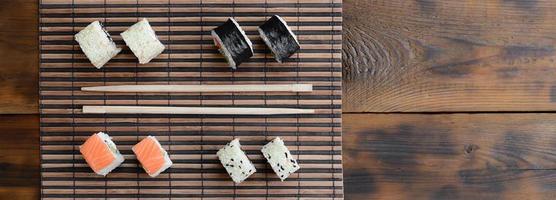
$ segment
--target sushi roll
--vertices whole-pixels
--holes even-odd
[[[218,151],[217,155],[220,161],[234,182],[239,184],[249,177],[251,175],[257,171],[254,166],[245,154],[241,149],[241,145],[240,144],[239,139],[235,139],[229,143]]]
[[[264,146],[261,150],[263,155],[271,166],[273,170],[282,181],[284,181],[291,174],[297,171],[300,167],[295,158],[293,157],[281,138],[277,137],[276,138]]]
[[[165,47],[158,39],[154,31],[147,20],[148,19],[143,18],[143,19],[130,27],[127,30],[120,34],[127,45],[138,59],[140,64],[146,64],[159,55],[164,51]]]
[[[236,69],[241,63],[245,61],[249,58],[253,56],[253,52],[252,43],[238,24],[234,19],[230,18],[224,23],[213,30],[211,32],[212,37],[215,44],[218,48],[220,52],[225,58],[229,64],[232,69]]]
[[[262,25],[257,29],[262,39],[272,52],[276,60],[281,63],[292,55],[300,49],[300,45],[296,36],[291,30],[288,26],[286,22],[278,15],[274,15]]]
[[[122,49],[116,46],[111,37],[104,29],[99,21],[94,21],[85,28],[79,32],[75,35],[75,39],[86,56],[95,67],[99,69],[103,67],[109,60],[117,55]]]
[[[100,175],[105,176],[110,172],[121,164],[124,160],[123,156],[122,156],[114,143],[108,135],[102,132],[99,132],[89,137],[79,148],[80,151],[88,165],[91,167],[94,172]]]
[[[148,175],[152,177],[156,177],[162,172],[167,169],[173,164],[168,155],[166,151],[162,147],[156,138],[152,136],[148,136],[139,142],[139,143],[132,147],[132,150],[135,154],[141,165]]]

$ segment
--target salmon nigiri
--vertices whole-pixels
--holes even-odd
[[[106,176],[110,172],[121,164],[124,160],[123,156],[121,155],[116,146],[109,136],[103,132],[99,132],[91,136],[79,147],[80,151],[87,163],[92,169],[96,173],[100,175]]]
[[[158,176],[162,172],[167,169],[173,164],[169,157],[167,153],[162,147],[156,138],[152,136],[148,136],[138,143],[132,149],[142,166],[149,176],[154,177]]]

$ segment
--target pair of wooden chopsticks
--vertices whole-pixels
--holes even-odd
[[[83,113],[93,113],[134,114],[198,114],[215,115],[219,114],[224,115],[267,115],[290,114],[308,114],[316,112],[312,109],[271,108],[259,108],[237,107],[228,108],[226,107],[164,107],[142,106],[83,106]],[[99,92],[147,92],[151,93],[156,92],[310,92],[314,89],[311,84],[284,84],[280,85],[130,85],[108,86],[82,87],[82,91]]]

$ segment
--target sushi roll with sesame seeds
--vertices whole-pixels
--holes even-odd
[[[292,55],[300,49],[299,41],[296,36],[291,30],[288,26],[286,22],[278,15],[274,15],[262,25],[258,29],[259,34],[265,43],[272,52],[276,60],[281,63]]]
[[[241,149],[241,145],[239,139],[235,139],[229,143],[222,148],[216,153],[220,161],[234,182],[239,184],[249,177],[251,175],[257,171],[252,163]]]
[[[294,157],[293,157],[281,138],[277,137],[276,138],[264,146],[261,150],[263,155],[271,166],[273,170],[282,181],[289,177],[289,175],[295,172],[301,168]]]
[[[215,44],[218,48],[220,52],[225,58],[232,69],[236,69],[240,64],[248,59],[254,55],[253,50],[252,43],[237,22],[233,19],[229,18],[225,23],[212,30],[211,33]]]

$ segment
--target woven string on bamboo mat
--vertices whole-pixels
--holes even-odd
[[[341,0],[95,0],[40,0],[40,43],[41,181],[41,195],[43,199],[70,199],[81,198],[104,199],[215,199],[343,199],[341,151],[341,34],[342,27]],[[82,86],[138,84],[284,84],[289,83],[314,84],[314,91],[307,93],[268,92],[244,93],[101,93],[79,91]],[[298,108],[315,109],[315,114],[260,116],[223,115],[107,114],[82,114],[82,105],[184,106]],[[233,72],[213,44],[209,31],[224,22],[229,16],[235,18],[254,43],[254,56]],[[101,21],[118,45],[125,49],[100,70],[92,66],[72,38],[74,34],[96,19]],[[123,164],[105,177],[94,174],[84,161],[78,149],[87,137],[101,130],[111,136],[126,159]],[[282,16],[299,38],[301,50],[284,63],[277,63],[258,35],[256,28],[274,14]],[[141,18],[147,18],[166,47],[165,52],[146,65],[138,65],[135,57],[124,44],[119,34]],[[148,135],[157,136],[175,164],[156,178],[149,177],[138,164],[131,150],[132,146]],[[216,157],[216,151],[234,138],[240,138],[244,150],[255,165],[258,171],[241,184],[234,184]],[[280,181],[259,151],[263,145],[278,135],[282,138],[300,164],[301,169],[284,181]]]

